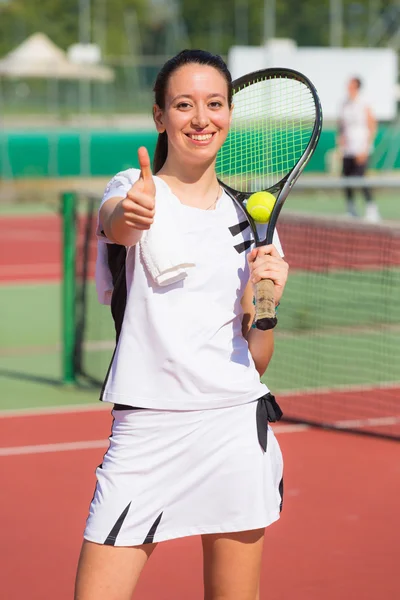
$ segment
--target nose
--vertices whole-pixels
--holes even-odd
[[[200,106],[198,106],[192,118],[192,122],[193,126],[199,128],[204,129],[209,123],[209,117],[208,119],[207,113],[204,107]]]

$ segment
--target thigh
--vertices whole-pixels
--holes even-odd
[[[204,578],[205,600],[259,600],[259,585],[264,533],[264,529],[226,534],[202,535],[204,566]]]
[[[354,174],[357,176],[364,176],[368,165],[368,161],[367,161],[360,163],[356,163],[354,169]]]
[[[133,592],[142,570],[157,544],[149,544],[144,546],[128,547],[109,546],[90,542],[85,540],[82,547],[77,571],[74,600],[131,600]]]
[[[350,157],[348,156],[343,158],[343,164],[342,175],[346,177],[349,176],[355,176],[356,174],[356,162],[354,157]]]

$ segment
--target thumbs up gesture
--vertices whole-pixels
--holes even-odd
[[[148,230],[153,222],[155,213],[155,203],[156,189],[151,170],[149,154],[145,147],[140,147],[138,150],[139,167],[141,172],[138,180],[130,189],[126,197],[121,203],[125,222],[128,226],[138,230]]]

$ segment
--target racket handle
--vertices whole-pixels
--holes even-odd
[[[274,328],[277,323],[275,308],[274,289],[274,284],[272,280],[267,279],[263,279],[257,283],[255,287],[255,304],[256,308],[255,323],[257,329],[264,330],[268,330]]]

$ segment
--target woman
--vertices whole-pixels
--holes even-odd
[[[260,331],[251,327],[254,314],[252,285],[264,277],[274,280],[276,305],[280,300],[287,278],[288,267],[273,244],[247,253],[239,248],[249,231],[238,225],[245,220],[218,183],[215,171],[216,156],[228,133],[232,108],[231,76],[221,58],[202,51],[183,51],[164,65],[155,84],[154,120],[159,136],[152,173],[146,149],[138,150],[140,170],[130,169],[117,175],[108,186],[99,212],[100,236],[107,245],[113,284],[112,309],[117,331],[117,346],[102,392],[102,399],[114,403],[112,437],[102,465],[97,470],[97,485],[86,527],[76,583],[75,600],[130,600],[141,571],[159,541],[201,533],[204,553],[204,583],[206,600],[257,600],[264,529],[279,517],[282,500],[282,459],[279,446],[270,429],[266,446],[261,438],[268,427],[263,406],[278,410],[267,387],[259,381],[273,354],[273,331]],[[153,280],[143,258],[142,237],[159,220],[166,230],[168,220],[178,226],[174,235],[185,246],[191,266],[185,277],[161,287]]]

